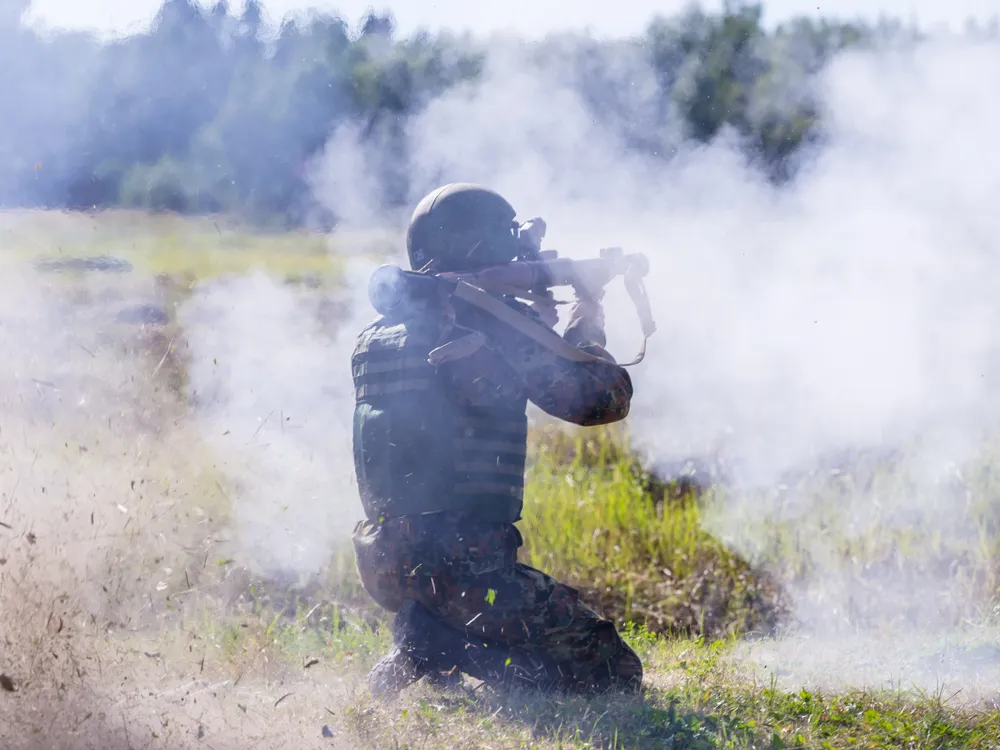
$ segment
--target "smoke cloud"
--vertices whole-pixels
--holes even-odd
[[[797,98],[809,89],[820,104],[822,139],[804,152],[796,179],[778,187],[749,163],[735,133],[724,131],[708,146],[685,141],[680,120],[658,134],[669,159],[630,148],[638,134],[616,119],[611,105],[599,119],[569,60],[573,49],[541,59],[525,44],[494,42],[482,80],[446,91],[403,125],[410,207],[430,189],[449,181],[483,182],[506,195],[524,219],[542,215],[550,226],[545,245],[568,257],[587,257],[612,244],[650,257],[648,288],[658,329],[644,362],[632,370],[636,393],[630,424],[639,447],[656,467],[711,462],[730,492],[708,517],[708,529],[753,560],[767,548],[776,523],[790,529],[812,568],[793,583],[797,617],[815,630],[856,623],[859,609],[873,620],[950,629],[949,611],[964,611],[972,594],[943,563],[902,573],[888,563],[859,577],[842,559],[874,531],[904,530],[918,540],[932,534],[972,544],[980,530],[961,463],[976,456],[1000,414],[997,385],[1000,252],[995,208],[1000,198],[1000,107],[992,94],[1000,74],[1000,45],[939,35],[915,45],[840,53],[815,79],[799,80],[776,98]],[[210,283],[197,291],[178,314],[189,343],[188,387],[215,455],[224,456],[240,541],[258,566],[307,574],[317,572],[361,515],[351,461],[352,388],[349,361],[355,335],[373,316],[364,289],[374,263],[351,258],[342,309],[332,314],[321,301],[263,275]],[[402,262],[404,216],[379,202],[390,189],[379,182],[397,149],[347,124],[334,131],[312,170],[315,197],[342,216],[347,230],[381,225],[398,234],[396,262]],[[657,107],[653,73],[633,49],[607,52],[617,80],[629,80],[627,112]],[[605,302],[610,349],[621,360],[631,359],[641,337],[637,316],[617,282]],[[906,454],[906,480],[882,486],[853,458],[866,451]],[[832,470],[842,479],[832,504],[794,479]]]
[[[612,243],[649,256],[652,268],[648,283],[660,329],[646,362],[637,370],[636,428],[661,459],[688,457],[725,438],[725,452],[753,482],[769,482],[813,454],[901,440],[930,427],[968,429],[986,426],[994,405],[991,376],[997,341],[989,322],[997,304],[992,289],[997,227],[990,209],[998,194],[997,151],[990,146],[1000,113],[988,94],[1000,60],[996,46],[940,40],[909,51],[843,54],[818,81],[826,124],[825,140],[795,184],[776,188],[758,178],[725,136],[706,148],[687,147],[669,164],[634,155],[612,133],[592,121],[578,95],[552,70],[539,70],[503,54],[493,58],[490,78],[481,87],[435,100],[409,130],[418,171],[414,197],[436,183],[463,178],[483,182],[504,192],[525,217],[540,214],[549,221],[548,243],[566,255],[582,257]],[[623,298],[608,303],[612,344],[623,359],[638,338],[634,313]]]
[[[994,43],[938,36],[911,47],[841,53],[811,84],[820,104],[825,130],[793,182],[776,187],[749,165],[733,134],[724,132],[709,146],[693,146],[677,137],[669,160],[637,154],[611,122],[595,120],[573,78],[559,61],[540,62],[518,45],[498,43],[491,51],[484,81],[445,93],[405,126],[411,164],[409,205],[444,181],[477,181],[498,189],[526,219],[540,214],[550,225],[546,245],[574,258],[594,255],[601,246],[617,245],[650,257],[648,288],[659,327],[644,363],[632,370],[637,390],[631,420],[634,436],[656,466],[703,458],[720,464],[733,495],[709,520],[710,529],[751,558],[765,546],[768,522],[796,525],[815,568],[798,586],[798,616],[813,625],[841,622],[863,593],[856,578],[837,570],[838,548],[820,532],[836,522],[849,543],[878,528],[975,538],[967,486],[957,465],[974,456],[999,415],[996,388],[1000,336],[992,322],[1000,315],[998,229],[1000,108],[991,93],[1000,74],[1000,48]],[[233,329],[214,324],[221,338],[262,351],[290,352],[287,366],[262,361],[239,368],[266,392],[274,382],[299,411],[326,424],[296,458],[276,451],[270,458],[289,488],[303,475],[312,487],[343,479],[335,494],[352,502],[332,506],[314,490],[301,490],[294,523],[321,547],[325,518],[357,506],[345,474],[317,470],[316,445],[333,467],[349,466],[349,346],[361,320],[373,314],[361,293],[338,342],[312,351],[313,338],[289,339],[297,314],[274,288],[252,281],[253,317]],[[353,205],[360,224],[381,221],[401,231],[402,217],[382,210],[370,167],[384,155],[341,128],[316,166],[317,196],[331,205]],[[883,615],[933,625],[966,594],[947,571],[919,570],[908,578],[886,569],[867,578]],[[813,495],[785,484],[791,472],[815,473],[848,455],[909,450],[909,483],[888,488],[862,483],[844,490],[831,513]],[[624,361],[641,342],[638,320],[625,294],[615,285],[606,301],[610,349]],[[283,500],[273,495],[242,516],[265,537]],[[620,57],[616,64],[632,66],[636,105],[650,89],[651,74],[638,60]],[[739,498],[775,487],[779,501],[750,505]],[[256,405],[255,415],[278,408],[275,402]]]
[[[558,64],[538,64],[517,46],[498,47],[490,57],[486,80],[435,99],[406,129],[412,164],[410,204],[442,182],[470,179],[497,188],[526,218],[540,214],[550,224],[546,244],[573,258],[593,255],[601,246],[618,245],[651,258],[648,285],[659,327],[645,361],[635,369],[634,431],[658,462],[671,462],[710,454],[723,456],[742,486],[765,486],[817,456],[870,447],[897,447],[904,441],[938,435],[955,455],[996,417],[996,334],[991,322],[1000,309],[992,282],[1000,262],[994,206],[1000,190],[1000,151],[992,147],[1000,110],[989,94],[1000,68],[997,45],[941,37],[907,50],[842,53],[816,81],[825,124],[824,143],[811,151],[801,175],[790,185],[772,186],[749,165],[726,133],[709,146],[677,145],[677,154],[667,162],[631,152],[618,131],[594,121],[574,84]],[[226,322],[212,318],[216,336],[266,352],[268,342],[293,341],[273,380],[298,393],[298,414],[329,407],[329,425],[344,423],[339,410],[318,394],[347,380],[346,347],[356,333],[345,322],[341,345],[314,355],[312,333],[299,343],[289,337],[293,321],[310,318],[259,278],[222,289],[214,302]],[[369,166],[380,158],[377,147],[352,141],[351,129],[337,130],[317,168],[317,194],[331,205],[352,205],[356,224],[371,224],[377,216],[401,230],[401,216],[382,211]],[[641,337],[629,299],[614,286],[606,303],[610,346],[619,359],[629,359]],[[223,377],[231,388],[246,393],[271,379],[268,362],[245,362]],[[372,315],[358,277],[355,324]],[[638,88],[650,72],[635,68]]]

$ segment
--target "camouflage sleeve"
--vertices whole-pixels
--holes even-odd
[[[597,326],[589,325],[585,318],[570,323],[563,335],[564,339],[582,350],[609,360],[608,364],[597,362],[574,362],[559,356],[526,336],[512,330],[506,335],[497,338],[495,344],[521,382],[530,401],[551,416],[582,426],[610,424],[624,419],[628,415],[634,386],[627,371],[613,362],[613,358],[604,348],[605,341],[603,331]],[[517,305],[517,310],[544,325],[536,313],[525,306]]]

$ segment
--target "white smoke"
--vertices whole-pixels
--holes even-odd
[[[910,52],[843,53],[821,79],[826,142],[794,185],[775,189],[749,169],[725,137],[707,148],[691,148],[670,164],[630,153],[618,139],[595,123],[572,88],[506,57],[493,58],[490,77],[482,86],[435,100],[411,128],[420,192],[434,182],[463,179],[485,182],[508,196],[524,217],[541,215],[549,221],[548,243],[568,256],[595,254],[599,246],[617,244],[650,257],[652,269],[647,282],[660,328],[645,364],[633,371],[638,385],[634,425],[662,458],[683,458],[726,436],[727,452],[758,481],[770,481],[814,452],[881,443],[927,427],[984,426],[991,408],[990,357],[998,342],[991,323],[999,305],[992,286],[1000,261],[994,205],[1000,192],[1000,152],[993,146],[1000,110],[988,94],[1000,69],[998,46],[939,41]],[[639,334],[634,312],[621,294],[608,310],[609,332],[618,357],[629,357]]]
[[[264,273],[207,283],[179,311],[178,320],[186,332],[189,348],[188,395],[196,405],[213,453],[225,458],[221,468],[232,481],[234,512],[240,548],[249,555],[249,564],[268,571],[295,571],[305,574],[321,571],[336,543],[344,539],[361,513],[354,477],[351,448],[353,405],[350,356],[357,330],[372,317],[360,303],[372,265],[359,261],[346,267],[346,302],[353,315],[323,314],[323,293],[310,295],[282,284]]]

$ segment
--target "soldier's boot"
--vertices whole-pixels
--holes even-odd
[[[389,700],[425,676],[434,686],[454,688],[460,685],[462,672],[495,687],[514,687],[550,690],[558,686],[558,667],[544,657],[536,656],[495,643],[467,639],[465,634],[438,621],[418,602],[408,599],[396,614],[392,622],[393,644],[391,651],[376,664],[369,676],[369,689],[378,700]]]
[[[462,649],[456,645],[463,642],[460,633],[435,620],[425,608],[414,600],[406,600],[392,620],[393,645],[389,653],[378,662],[368,676],[369,688],[373,696],[380,700],[389,700],[397,696],[400,692],[423,678],[432,686],[443,691],[457,691],[461,689],[463,681],[459,663],[462,659]]]
[[[456,667],[446,670],[430,670],[424,678],[426,683],[438,690],[449,693],[454,693],[461,692],[463,685],[463,681],[462,672]]]
[[[462,642],[463,653],[460,668],[467,674],[482,681],[493,688],[508,689],[512,688],[545,692],[560,691],[563,686],[563,679],[556,664],[544,656],[530,653],[525,650],[507,647],[500,644],[466,640]]]
[[[369,688],[373,696],[378,700],[389,700],[395,697],[403,690],[419,680],[431,671],[424,643],[427,635],[420,632],[420,623],[413,615],[415,608],[419,607],[423,609],[416,601],[407,600],[393,618],[391,626],[393,645],[390,651],[376,663],[368,678]]]
[[[459,682],[463,673],[496,687],[509,688],[514,687],[543,690],[559,689],[561,679],[557,664],[546,657],[484,639],[471,639],[464,633],[434,619],[424,607],[417,605],[407,610],[411,631],[421,633],[426,639],[423,643],[421,655],[437,668],[427,678],[440,685],[441,675],[450,672],[450,679]]]

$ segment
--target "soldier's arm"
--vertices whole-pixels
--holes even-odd
[[[628,416],[634,386],[627,371],[616,363],[604,347],[606,342],[599,308],[576,305],[563,337],[567,342],[587,352],[604,358],[609,363],[569,361],[520,333],[512,331],[498,342],[504,358],[521,382],[529,399],[549,415],[582,426],[592,426],[614,423]],[[520,306],[520,311],[541,322],[536,313]]]

